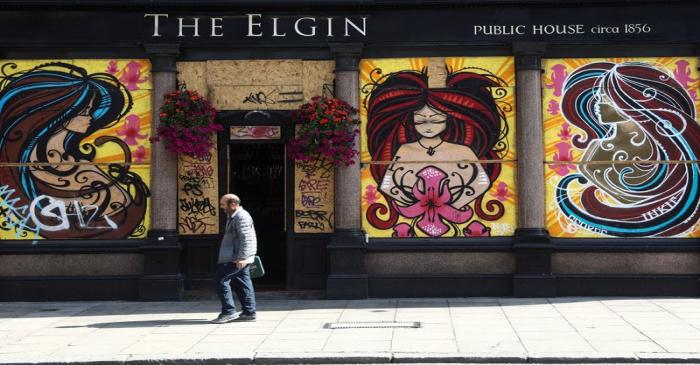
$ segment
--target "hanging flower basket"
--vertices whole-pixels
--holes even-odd
[[[293,113],[293,118],[299,125],[295,138],[288,143],[288,153],[291,158],[302,161],[310,161],[322,159],[332,162],[336,166],[343,165],[348,166],[355,163],[355,158],[359,153],[355,148],[355,138],[359,131],[357,127],[359,121],[352,116],[357,112],[348,103],[334,98],[325,98],[316,96]]]
[[[183,155],[203,159],[209,157],[213,143],[211,138],[217,131],[223,131],[223,127],[215,122],[216,111],[207,100],[194,91],[186,90],[185,87],[164,96],[164,103],[160,110],[160,125],[157,129],[153,142],[164,140],[166,149],[178,155]]]

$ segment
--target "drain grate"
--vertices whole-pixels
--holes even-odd
[[[369,328],[421,328],[421,322],[405,322],[383,321],[376,321],[374,322],[343,322],[325,323],[322,328],[329,329],[346,329]]]

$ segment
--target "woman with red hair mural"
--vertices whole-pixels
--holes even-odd
[[[388,203],[375,202],[368,207],[366,217],[369,224],[378,229],[394,229],[394,236],[415,236],[417,227],[426,236],[462,236],[457,225],[465,223],[474,217],[489,221],[498,219],[503,215],[504,205],[498,200],[489,200],[482,209],[484,194],[499,175],[502,168],[497,160],[504,157],[508,148],[506,137],[508,130],[505,113],[511,107],[496,100],[507,95],[506,82],[485,70],[474,68],[466,68],[448,74],[445,88],[429,88],[427,71],[402,71],[386,75],[365,86],[367,118],[367,146],[373,162],[370,168],[374,180]],[[411,224],[397,224],[400,215],[411,220]],[[370,75],[380,75],[381,71],[375,68]]]

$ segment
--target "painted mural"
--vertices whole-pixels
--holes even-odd
[[[486,57],[482,58],[444,58],[368,59],[361,62],[360,86],[361,90],[362,154],[362,209],[363,227],[371,237],[479,237],[512,235],[515,228],[515,180],[514,65],[511,57]]]
[[[151,95],[150,64],[148,60],[0,60],[0,239],[120,239],[145,237],[148,228],[150,161]]]
[[[547,224],[550,235],[557,237],[700,237],[698,218],[700,207],[700,169],[697,163],[697,155],[700,151],[700,128],[696,120],[699,78],[696,58],[602,59],[546,59],[543,94],[546,150]]]

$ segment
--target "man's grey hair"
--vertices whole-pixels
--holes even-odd
[[[236,204],[240,206],[241,202],[240,198],[237,195],[228,193],[230,194],[226,194],[221,198],[225,200],[226,204],[230,206],[231,205],[235,203]]]

